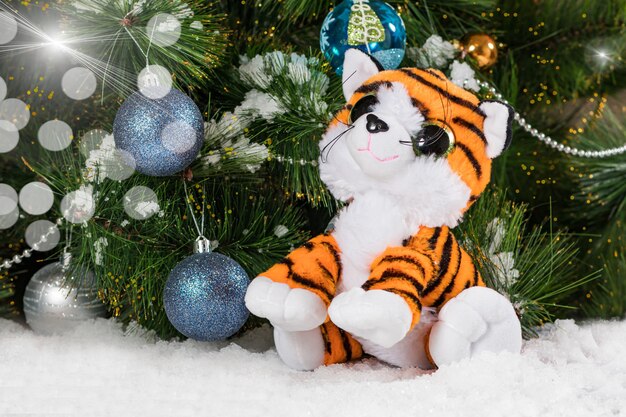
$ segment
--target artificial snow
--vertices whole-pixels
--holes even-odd
[[[447,41],[444,41],[442,37],[438,35],[431,35],[425,42],[421,48],[409,48],[407,51],[408,56],[415,61],[417,66],[420,68],[438,68],[442,69],[447,67],[449,60],[453,59],[457,52],[457,51],[453,44]]]
[[[61,203],[61,210],[65,219],[74,224],[85,224],[94,214],[96,208],[93,190],[93,185],[88,185],[82,184],[78,190],[68,193],[63,199]]]
[[[265,72],[265,61],[261,55],[257,55],[249,60],[243,57],[241,58],[242,63],[239,68],[240,77],[244,81],[263,88],[267,88],[271,83],[273,77]]]
[[[159,212],[160,208],[159,204],[155,201],[141,201],[136,203],[133,209],[137,214],[141,218],[147,218],[158,212]]]
[[[463,88],[477,92],[481,89],[475,77],[475,72],[468,64],[464,62],[455,61],[452,62],[451,69],[450,80],[455,84]]]
[[[106,237],[103,236],[99,238],[94,242],[94,261],[96,265],[100,266],[103,264],[104,256],[104,250],[108,245],[108,241]]]
[[[495,279],[502,285],[506,287],[510,287],[516,282],[520,275],[519,270],[515,268],[514,252],[500,252],[505,233],[506,220],[496,217],[487,225],[487,233],[491,235],[491,239],[487,253],[487,255],[494,266]]]
[[[487,354],[444,367],[431,374],[415,369],[397,369],[370,359],[351,364],[325,367],[312,372],[296,372],[283,365],[272,346],[271,331],[266,327],[250,332],[233,343],[163,342],[144,332],[124,333],[119,324],[101,319],[83,324],[71,334],[63,336],[39,336],[13,322],[0,319],[0,415],[58,416],[305,416],[482,416],[626,416],[626,322],[597,322],[580,325],[568,320],[546,327],[539,338],[525,343],[522,354]]]
[[[274,232],[275,236],[279,237],[280,238],[286,235],[289,231],[289,229],[284,225],[279,225],[275,227]]]
[[[302,85],[309,82],[311,79],[311,71],[308,69],[306,60],[303,62],[290,62],[288,65],[288,70],[287,75],[295,84]]]
[[[268,121],[272,121],[275,115],[281,114],[285,112],[285,110],[278,102],[275,98],[268,94],[254,89],[252,89],[246,93],[244,100],[240,105],[235,108],[234,114],[240,117],[252,117],[253,120],[257,115]]]

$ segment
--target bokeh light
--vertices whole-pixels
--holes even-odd
[[[18,221],[20,212],[19,213],[19,208],[16,206],[10,213],[2,215],[0,215],[0,230],[5,230],[11,228]]]
[[[142,94],[151,99],[159,99],[165,97],[170,91],[172,87],[172,76],[166,68],[158,65],[149,65],[140,72],[137,83],[139,89]]]
[[[0,120],[0,153],[6,153],[12,151],[17,145],[19,141],[19,132],[13,123],[5,120]]]
[[[6,83],[2,77],[0,77],[0,102],[4,100],[6,97],[7,91],[7,87]]]
[[[83,67],[74,67],[64,74],[61,82],[63,91],[67,96],[75,100],[83,100],[89,98],[95,92],[97,85],[97,81],[95,76],[91,70]]]
[[[153,190],[144,186],[136,186],[132,188],[125,194],[123,203],[125,211],[132,219],[143,220],[150,218],[160,210],[157,196]]]
[[[40,215],[49,211],[54,202],[54,196],[52,191],[48,185],[40,182],[32,182],[25,185],[21,190],[19,194],[19,203],[23,210],[32,215]]]
[[[88,180],[100,182],[107,178],[117,181],[122,181],[132,176],[135,171],[136,165],[135,159],[129,152],[117,148],[114,140],[113,135],[101,130],[94,130],[89,132],[82,138],[80,146],[81,151],[86,155],[88,154],[86,163]]]
[[[82,187],[78,190],[69,193],[61,200],[61,213],[66,220],[71,223],[78,224],[86,222],[92,218],[95,212],[95,204],[92,186]]]
[[[111,134],[105,130],[99,129],[94,129],[85,133],[81,138],[79,144],[79,149],[82,154],[85,158],[89,158],[91,155],[91,151],[96,151],[100,149],[104,139],[107,136]]]
[[[177,154],[184,154],[195,146],[198,139],[196,132],[193,127],[186,123],[181,121],[176,121],[165,126],[162,131],[161,136],[161,140],[164,147],[170,151]]]
[[[22,100],[11,98],[0,102],[0,120],[4,120],[10,122],[19,130],[23,129],[28,124],[30,117],[29,107]]]
[[[38,132],[38,139],[41,145],[46,149],[52,151],[60,151],[67,148],[71,144],[73,137],[73,133],[71,127],[65,122],[57,120],[53,120],[45,123],[41,126]]]
[[[4,44],[8,43],[14,39],[17,33],[18,26],[17,22],[13,16],[9,13],[0,11],[0,44]]]
[[[179,39],[181,32],[181,25],[178,19],[173,15],[165,13],[161,13],[152,17],[147,24],[147,35],[151,38],[153,43],[159,46],[164,47],[174,45]]]
[[[60,233],[57,226],[53,223],[47,220],[39,220],[30,224],[26,229],[25,236],[26,243],[33,249],[41,252],[45,252],[54,249],[58,244],[60,240]]]
[[[11,213],[17,208],[18,204],[18,195],[15,189],[11,186],[7,184],[2,183],[0,186],[0,216],[7,215]]]

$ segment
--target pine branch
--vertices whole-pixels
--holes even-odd
[[[585,1],[545,0],[540,2],[521,2],[505,1],[501,6],[501,10],[515,15],[505,19],[498,19],[497,26],[499,35],[498,40],[506,45],[506,49],[515,55],[519,65],[520,86],[524,91],[524,100],[520,100],[518,104],[528,108],[536,107],[563,100],[567,100],[596,91],[600,88],[623,85],[618,81],[624,77],[620,75],[625,50],[624,45],[625,35],[622,29],[626,14],[621,1],[615,0],[605,2]],[[612,62],[605,60],[598,55],[600,52],[610,54]]]
[[[584,260],[594,268],[601,268],[601,276],[599,280],[579,294],[579,302],[585,314],[592,317],[613,318],[623,318],[626,314],[626,282],[623,275],[626,270],[626,260],[625,256],[626,250],[626,210],[622,209],[611,216],[599,233],[587,233],[587,255]],[[592,232],[599,229],[595,228],[590,228]]]
[[[567,164],[572,167],[569,172],[578,187],[579,191],[576,195],[575,204],[572,208],[570,214],[584,222],[586,227],[605,226],[607,221],[612,221],[618,214],[626,212],[626,161],[623,154],[612,157],[600,159],[591,159],[569,158]],[[576,136],[576,140],[572,141],[574,145],[587,150],[603,150],[623,146],[626,142],[626,118],[619,117],[608,108],[605,108],[601,118],[591,123],[584,133]],[[580,215],[579,210],[573,207],[585,206],[584,217]]]
[[[626,259],[623,252],[618,254],[616,250],[613,255],[606,258],[603,267],[602,275],[595,286],[587,291],[584,295],[586,302],[581,306],[586,315],[592,317],[598,317],[606,319],[616,318],[621,319],[625,317],[626,313],[626,281],[624,278],[626,271]]]
[[[421,46],[432,34],[437,34],[448,40],[459,39],[471,32],[485,32],[485,26],[489,21],[486,11],[495,8],[496,0],[482,0],[478,1],[464,0],[447,1],[443,0],[429,0],[422,2],[390,1],[402,10],[402,17],[405,24],[408,36],[408,44],[412,46]]]
[[[165,316],[161,300],[163,289],[169,273],[177,263],[192,253],[191,249],[198,234],[189,211],[182,177],[156,178],[136,174],[122,182],[107,180],[92,183],[96,209],[96,215],[83,225],[71,226],[74,230],[72,245],[73,260],[77,264],[93,270],[98,278],[99,294],[115,316],[126,322],[133,320],[165,337],[178,335]],[[211,177],[190,183],[190,202],[195,216],[199,219],[204,213],[206,219],[205,236],[215,244],[215,250],[231,257],[241,264],[252,277],[269,267],[292,249],[306,240],[308,233],[304,231],[304,221],[300,209],[285,204],[283,196],[274,192],[271,187],[255,185],[253,189],[233,179]],[[61,195],[74,190],[84,183],[82,159],[74,147],[31,163],[37,174],[43,178]],[[157,213],[145,220],[136,220],[128,215],[124,206],[124,193],[136,186],[148,187],[155,192],[159,206]],[[56,210],[48,215],[61,215]]]
[[[212,70],[220,64],[226,50],[228,31],[224,29],[224,16],[218,13],[216,4],[197,1],[185,3],[181,1],[155,0],[140,2],[113,2],[106,0],[76,0],[60,6],[60,10],[67,19],[66,35],[71,41],[72,47],[84,52],[96,60],[100,77],[107,81],[115,93],[125,97],[136,90],[137,76],[147,63],[163,66],[175,76],[175,85],[193,92],[204,88],[213,74]],[[148,32],[147,26],[151,18],[162,13],[174,15],[180,24],[181,32],[175,47],[163,46],[150,40],[155,36]]]
[[[318,22],[322,19],[324,19],[326,15],[334,6],[338,2],[330,0],[317,0],[313,1],[291,0],[286,0],[279,2],[274,2],[256,1],[257,4],[269,13],[276,14],[282,17],[286,24],[294,25],[303,22]]]
[[[577,271],[577,249],[573,236],[560,232],[552,232],[552,224],[548,233],[544,228],[530,226],[527,219],[527,209],[525,205],[515,205],[504,198],[504,193],[496,191],[487,191],[478,201],[468,214],[466,219],[459,227],[466,241],[466,248],[475,261],[483,278],[489,286],[508,296],[520,316],[524,335],[528,337],[535,335],[536,328],[565,314],[565,310],[571,310],[576,308],[567,302],[568,297],[578,289],[597,278],[597,274],[582,276]]]
[[[14,294],[14,285],[10,282],[9,271],[2,271],[0,274],[0,317],[6,318],[14,314],[15,310],[12,304],[12,298]],[[0,250],[0,259],[5,259],[5,252]]]
[[[232,112],[227,112],[219,119],[211,122],[211,142],[226,143],[230,147],[243,137],[267,148],[269,159],[268,170],[271,176],[279,180],[286,193],[297,198],[304,199],[315,206],[320,205],[326,208],[334,207],[334,201],[319,178],[317,163],[319,155],[318,143],[333,115],[342,105],[339,80],[335,76],[331,79],[328,74],[331,69],[317,57],[275,51],[245,59],[238,69],[239,78],[232,76],[230,89],[239,97],[244,90],[244,99]]]

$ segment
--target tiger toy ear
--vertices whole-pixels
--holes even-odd
[[[503,151],[509,147],[512,137],[512,124],[514,113],[512,107],[507,104],[498,101],[486,100],[481,102],[479,106],[486,116],[483,127],[485,137],[487,141],[487,155],[491,160],[500,155]]]
[[[377,60],[355,48],[346,50],[344,58],[342,81],[343,90],[346,101],[349,101],[356,89],[360,87],[364,82],[372,76],[383,70],[383,68]]]

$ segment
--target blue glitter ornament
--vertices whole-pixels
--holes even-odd
[[[180,332],[190,338],[201,341],[216,341],[225,339],[235,334],[244,324],[250,314],[245,305],[244,299],[249,282],[249,278],[243,268],[231,258],[221,254],[209,252],[195,254],[183,260],[170,273],[164,291],[164,305],[167,316],[172,325]]]
[[[392,7],[383,1],[375,0],[344,0],[329,13],[323,23],[320,35],[320,47],[325,56],[337,73],[341,76],[345,50],[352,48],[357,48],[377,59],[385,69],[394,69],[399,66],[404,56],[406,43],[406,29],[401,18]]]
[[[115,119],[113,128],[116,147],[130,153],[134,158],[138,172],[151,176],[166,176],[175,174],[187,168],[196,158],[203,143],[203,135],[204,123],[201,112],[192,100],[183,93],[175,89],[171,89],[169,93],[160,99],[151,99],[138,92],[131,95],[122,105],[118,111]]]

